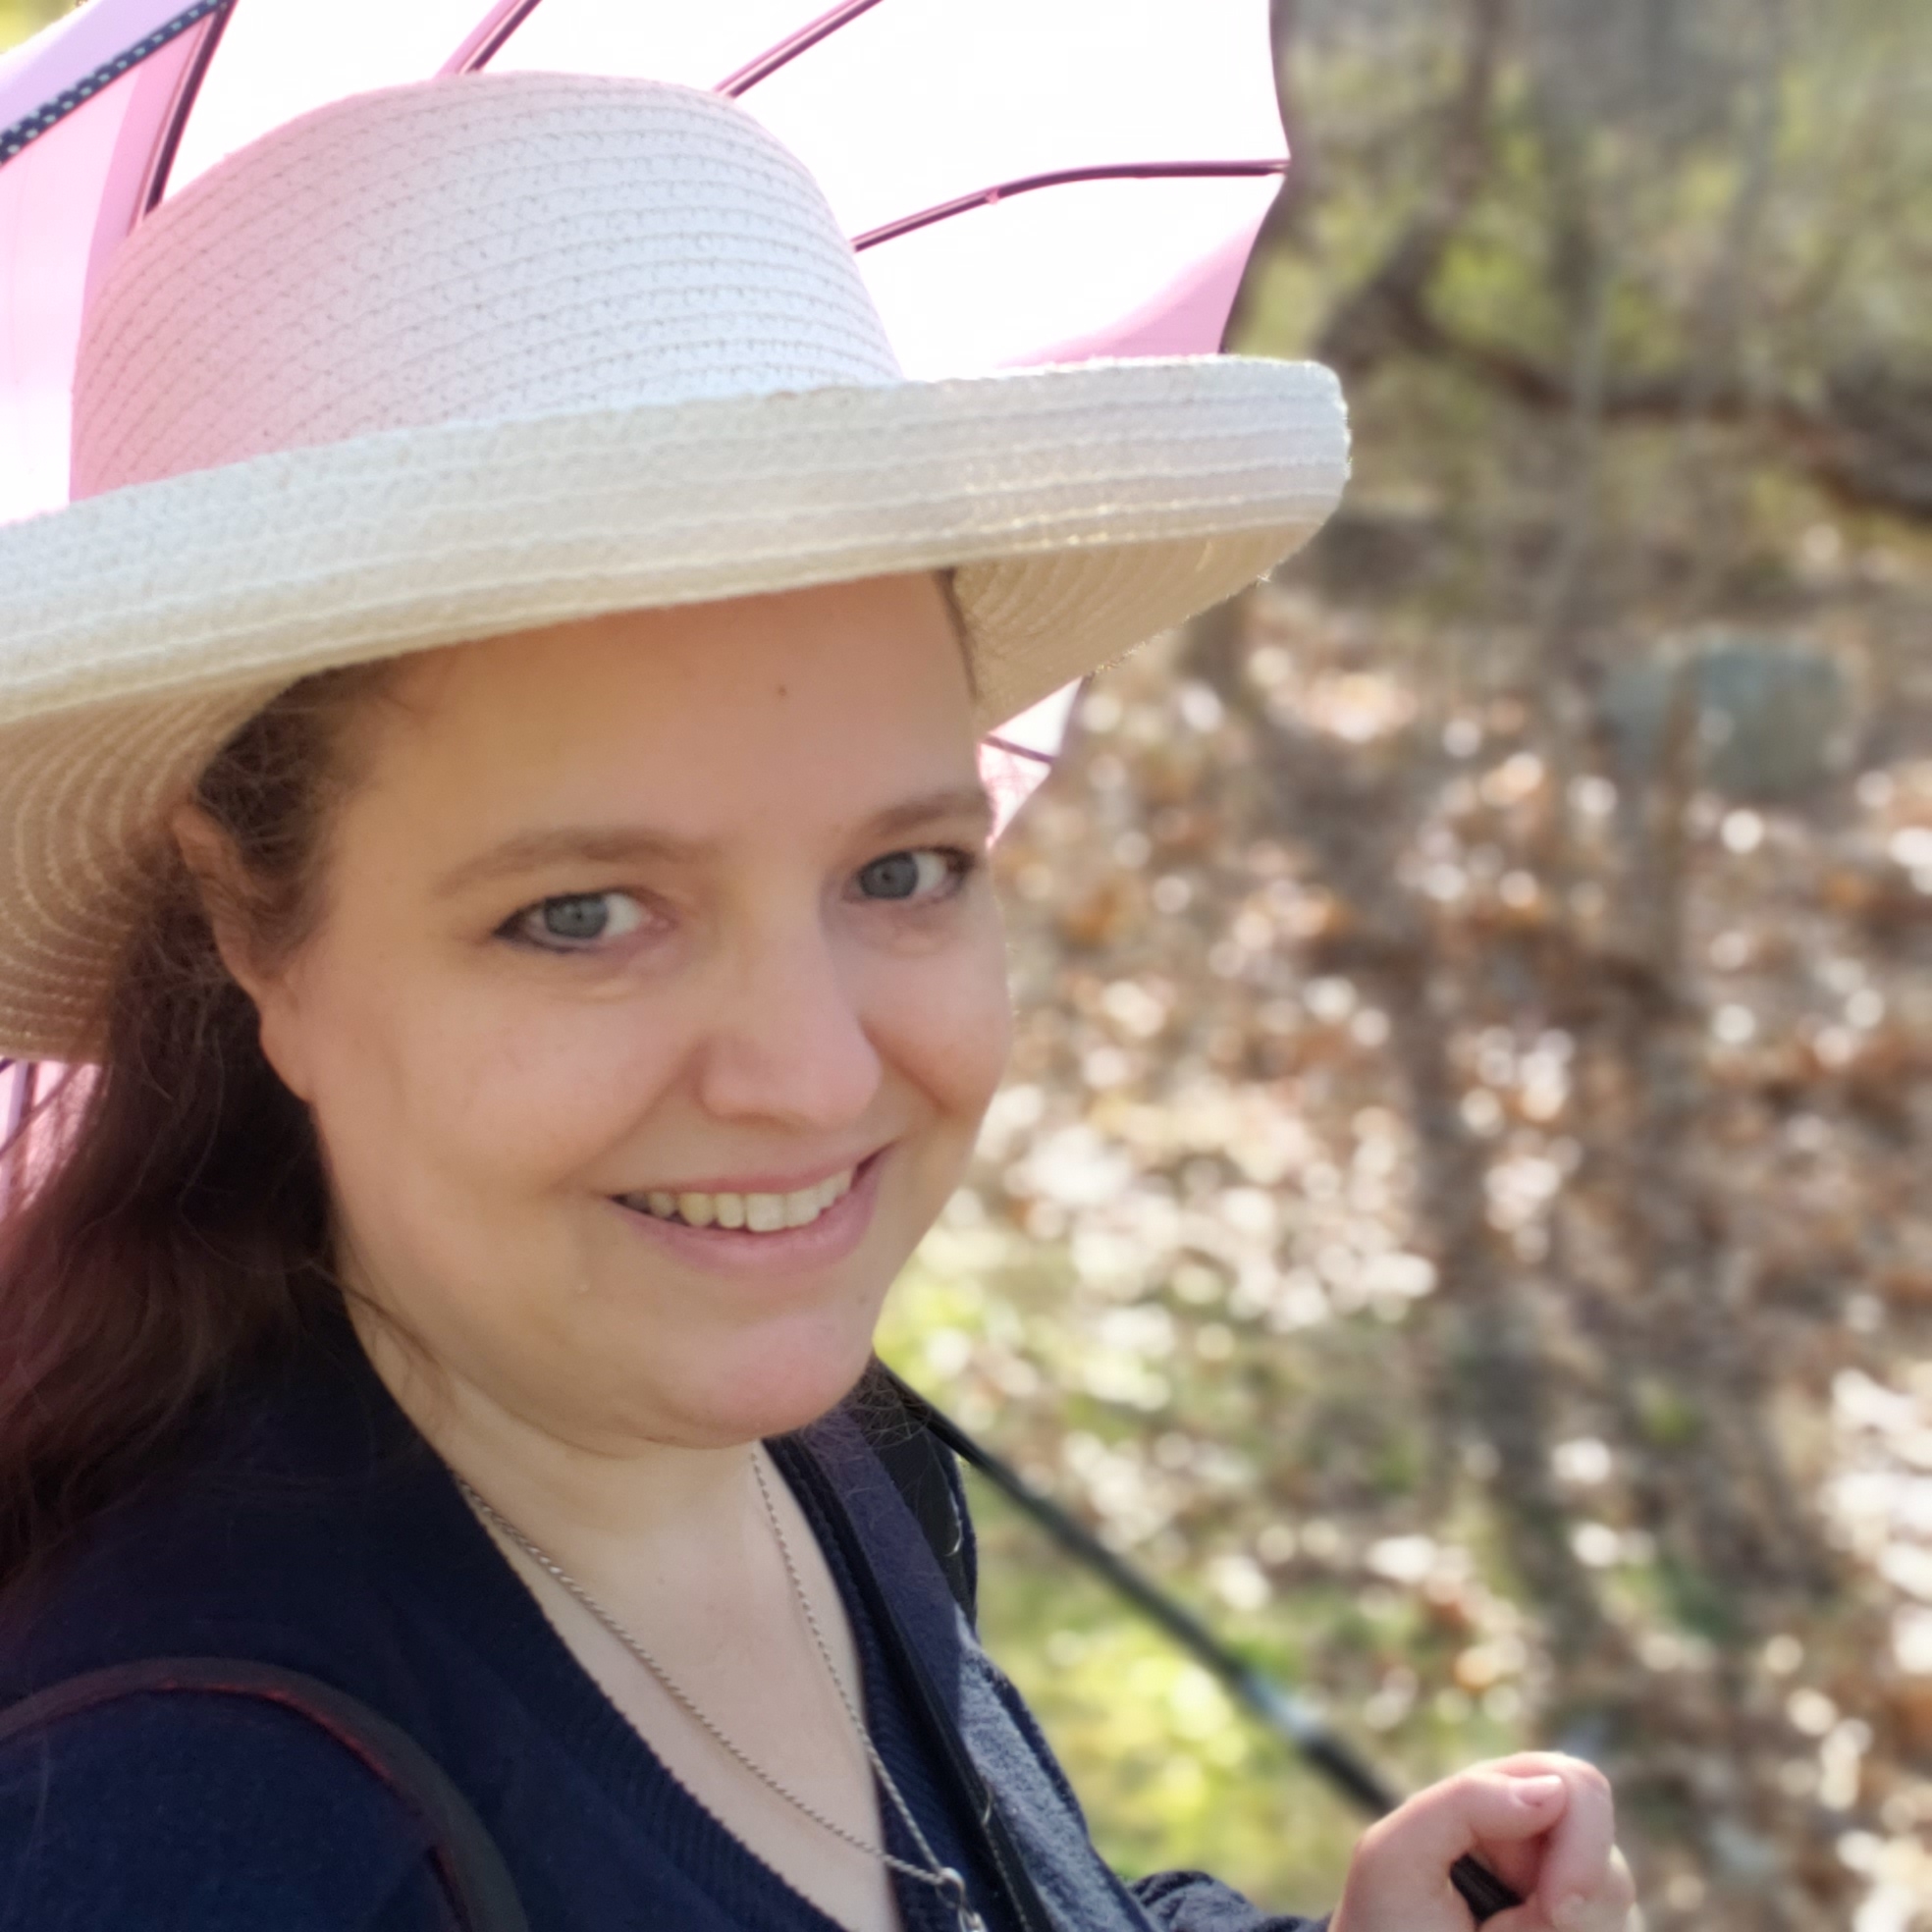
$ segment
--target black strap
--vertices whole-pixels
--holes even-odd
[[[966,1529],[957,1498],[957,1461],[945,1437],[951,1426],[931,1402],[876,1357],[849,1406],[870,1447],[880,1459],[920,1528],[968,1622],[977,1623],[976,1581],[966,1555]],[[897,1657],[932,1741],[980,1827],[988,1859],[1000,1878],[1010,1906],[1026,1932],[1054,1932],[1051,1912],[1026,1868],[1023,1853],[993,1793],[974,1763],[950,1712],[853,1535],[839,1496],[811,1460],[802,1458],[788,1474],[817,1487],[822,1507],[848,1541],[847,1560],[883,1638]]]
[[[873,1452],[879,1457],[920,1528],[969,1623],[977,1624],[976,1581],[967,1557],[965,1525],[956,1499],[957,1465],[950,1450],[932,1426],[938,1414],[931,1403],[876,1358],[848,1407]]]
[[[527,1921],[501,1852],[466,1798],[433,1758],[401,1728],[334,1687],[302,1674],[248,1660],[217,1658],[169,1658],[119,1665],[66,1680],[0,1711],[0,1744],[123,1698],[162,1693],[232,1696],[269,1703],[300,1715],[332,1738],[414,1814],[429,1841],[428,1857],[442,1891],[450,1932],[529,1932]]]

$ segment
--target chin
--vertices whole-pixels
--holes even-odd
[[[723,1447],[787,1433],[810,1424],[837,1406],[863,1375],[872,1356],[871,1324],[857,1332],[829,1329],[765,1337],[723,1353],[725,1357],[689,1375],[677,1393],[678,1412],[692,1446]]]

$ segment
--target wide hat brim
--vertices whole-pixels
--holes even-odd
[[[1346,477],[1347,425],[1335,378],[1319,366],[1234,356],[1054,366],[971,379],[826,388],[377,432],[125,488],[0,530],[0,1052],[50,1058],[91,1057],[108,986],[168,816],[235,727],[295,679],[321,670],[631,609],[712,600],[954,565],[986,729],[1251,582],[1311,536],[1334,507]]]

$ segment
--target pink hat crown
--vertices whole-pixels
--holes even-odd
[[[733,102],[676,85],[521,73],[458,78],[363,95],[292,123],[223,164],[155,213],[121,251],[86,324],[76,387],[73,484],[77,498],[290,449],[439,424],[899,380],[899,367],[848,244],[814,180],[788,151]]]

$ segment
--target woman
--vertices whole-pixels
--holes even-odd
[[[0,533],[0,1046],[100,1065],[6,1224],[1,1292],[10,1396],[0,1425],[0,1667],[19,1713],[0,1752],[0,1901],[18,1925],[392,1932],[442,1924],[436,1824],[298,1700],[145,1690],[62,1704],[63,1687],[170,1658],[300,1673],[440,1766],[499,1854],[532,1927],[1239,1929],[1274,1923],[1199,1874],[1123,1885],[1104,1870],[1028,1713],[980,1651],[867,1412],[872,1331],[888,1284],[956,1183],[1000,1072],[1008,1023],[976,739],[1036,697],[1248,580],[1309,534],[1340,487],[1340,414],[1321,371],[1215,358],[922,386],[902,380],[830,212],[795,162],[728,102],[648,83],[536,75],[446,80],[343,102],[268,136],[161,208],[120,253],[89,319],[76,400],[75,507]],[[1536,1755],[1437,1785],[1364,1838],[1336,1932],[1463,1932],[1449,1865],[1475,1852],[1531,1898],[1504,1929],[1622,1927],[1630,1898],[1601,1779],[1573,1760]]]

